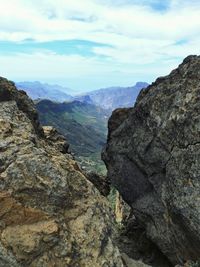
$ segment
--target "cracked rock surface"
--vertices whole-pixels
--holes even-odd
[[[7,267],[109,267],[124,267],[121,257],[113,242],[113,218],[106,199],[100,195],[98,191],[85,177],[81,172],[77,164],[67,152],[67,143],[50,128],[46,128],[44,133],[38,121],[34,105],[24,92],[17,91],[13,83],[0,77],[0,267]]]
[[[116,187],[125,199],[133,208],[135,216],[144,225],[147,235],[169,259],[173,265],[182,264],[188,260],[198,260],[200,253],[200,56],[188,56],[179,67],[171,72],[168,76],[159,78],[151,85],[141,92],[134,107],[127,109],[118,109],[114,111],[109,121],[109,132],[107,144],[103,153],[103,158],[107,166],[109,179]]]

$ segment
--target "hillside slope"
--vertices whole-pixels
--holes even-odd
[[[80,162],[86,167],[93,168],[98,168],[103,169],[104,165],[101,159],[100,155],[102,148],[106,141],[107,129],[108,112],[100,108],[90,104],[84,103],[77,101],[66,103],[57,103],[47,100],[43,100],[36,103],[36,107],[38,111],[41,123],[44,125],[52,125],[66,137],[70,145],[71,150],[75,155],[76,159]]]

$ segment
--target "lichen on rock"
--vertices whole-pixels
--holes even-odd
[[[67,145],[61,136],[54,138],[49,131],[49,138],[45,137],[44,131],[39,123],[33,103],[24,92],[17,91],[13,83],[0,77],[0,266],[11,267],[20,267],[24,266],[37,267],[111,267],[124,267],[120,254],[113,241],[113,221],[111,212],[107,201],[81,172],[71,155],[67,153]],[[53,145],[57,140],[59,144]]]

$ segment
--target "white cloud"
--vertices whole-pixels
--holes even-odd
[[[27,1],[23,0],[7,0],[9,1],[0,0],[0,27],[1,39],[11,36],[15,33],[15,40],[22,41],[25,35],[37,39],[38,41],[47,40],[78,38],[80,36],[85,39],[94,39],[92,35],[103,32],[111,35],[111,40],[97,40],[99,41],[112,43],[112,34],[132,38],[167,39],[177,40],[181,38],[189,38],[200,32],[200,22],[199,18],[200,12],[200,2],[196,1],[178,0],[171,0],[171,7],[164,13],[160,13],[146,6],[133,4],[116,6],[114,5],[102,5],[102,1],[92,0],[39,0],[31,0]]]
[[[45,53],[26,54],[4,55],[0,55],[0,75],[16,81],[28,80],[33,81],[38,80],[46,82],[63,84],[80,91],[87,91],[96,89],[115,85],[126,86],[131,86],[136,82],[145,78],[145,81],[149,82],[156,78],[158,71],[160,75],[165,75],[178,64],[178,61],[167,61],[160,64],[159,67],[152,64],[143,65],[141,64],[136,66],[134,62],[130,62],[122,64],[114,62],[113,60],[109,60],[103,61],[96,58],[88,58],[76,55],[59,55],[47,52]]]
[[[181,59],[189,54],[199,54],[200,44],[200,0],[166,0],[168,3],[168,8],[162,11],[154,10],[150,4],[156,4],[160,0],[66,0],[0,0],[0,40],[9,41],[20,42],[26,39],[34,39],[39,42],[57,40],[70,40],[74,39],[91,41],[110,45],[110,47],[94,47],[93,52],[98,56],[107,56],[100,61],[98,58],[93,58],[81,57],[77,55],[71,56],[61,56],[52,54],[16,55],[19,65],[26,64],[33,65],[22,70],[27,74],[34,71],[37,63],[39,69],[38,73],[44,76],[56,74],[62,76],[68,72],[72,78],[77,72],[81,75],[97,75],[99,72],[104,74],[114,72],[129,72],[132,67],[135,74],[143,71],[144,77],[150,64],[155,66],[152,70],[158,75],[162,74],[162,70],[167,70],[166,63],[170,67],[174,66]],[[1,63],[11,61],[12,56],[0,56]],[[7,73],[15,72],[18,70],[8,66]],[[68,64],[63,61],[67,60]]]

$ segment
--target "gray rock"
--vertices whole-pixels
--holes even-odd
[[[144,225],[148,237],[152,240],[174,265],[182,264],[188,260],[198,260],[200,253],[200,132],[200,57],[194,56],[188,56],[179,67],[171,72],[169,76],[158,78],[155,82],[140,93],[134,108],[114,110],[109,122],[109,132],[107,145],[103,153],[103,157],[108,169],[108,176],[114,186],[119,190],[123,197],[133,208],[135,216]]]
[[[136,261],[130,258],[124,253],[123,252],[122,257],[127,267],[149,267],[151,266],[147,265],[140,261]]]
[[[110,192],[110,185],[108,181],[107,182],[107,177],[102,175],[98,175],[97,173],[93,172],[86,172],[84,173],[86,177],[89,181],[95,185],[95,186],[103,196],[108,196]],[[84,167],[83,165],[82,169]]]

